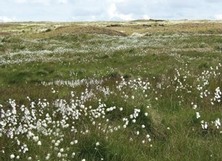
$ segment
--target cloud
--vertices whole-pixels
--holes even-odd
[[[22,3],[20,4],[24,3],[22,4],[26,3],[33,4],[38,4],[47,5],[51,4],[51,0],[15,0],[16,3]]]
[[[59,4],[67,4],[68,2],[68,0],[15,0],[16,3],[25,4],[25,3],[28,4],[34,4],[47,5],[51,5],[56,3]]]
[[[67,4],[68,2],[68,0],[58,0],[58,3],[61,4]]]
[[[220,19],[221,12],[222,0],[186,0],[182,1],[176,0],[2,0],[0,3],[0,15],[4,15],[6,17],[14,17],[18,20],[27,21],[84,21],[109,20],[122,20],[143,19],[141,18],[148,19],[150,18],[155,19]]]
[[[26,0],[15,0],[16,3],[26,3],[28,1]]]
[[[222,14],[218,14],[213,17],[217,20],[222,20]]]
[[[133,18],[132,14],[123,14],[117,10],[116,4],[114,3],[112,3],[109,7],[107,12],[109,17],[109,19],[114,20],[112,19],[127,20],[132,20]]]
[[[205,0],[205,2],[212,3],[221,3],[221,0]]]
[[[142,18],[143,19],[147,20],[151,18],[147,15],[143,15]]]
[[[14,18],[10,18],[6,16],[0,16],[0,22],[12,22],[17,20]]]

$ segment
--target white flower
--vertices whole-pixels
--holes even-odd
[[[33,139],[36,143],[39,139],[39,137],[37,136],[33,136]]]
[[[42,145],[41,141],[38,141],[37,145],[41,146]]]
[[[51,91],[52,89],[52,93],[56,93],[56,92],[52,87]]]
[[[141,133],[138,131],[137,130],[136,135],[139,135]]]
[[[14,159],[15,157],[14,153],[13,155],[12,153],[10,156],[10,159]]]
[[[194,106],[193,104],[193,109],[196,109],[197,107],[196,103]]]
[[[146,138],[150,138],[150,135],[148,134],[147,133]]]
[[[130,118],[130,119],[134,119],[132,118],[134,117],[131,113]]]
[[[86,161],[86,159],[82,159],[81,161]]]
[[[55,145],[56,147],[59,146],[59,142],[56,142]]]
[[[48,153],[45,159],[48,160],[50,159],[50,154]]]
[[[96,142],[96,146],[99,146],[101,144],[98,142]]]
[[[219,117],[216,121],[215,119],[215,125],[217,128],[218,130],[219,128],[221,125],[221,123]]]
[[[57,155],[58,158],[61,158],[62,154],[59,152]]]
[[[197,119],[200,118],[200,113],[198,112],[196,112],[196,117]]]
[[[75,154],[75,152],[72,153],[72,158],[74,158]]]
[[[203,121],[202,119],[201,123],[202,129],[207,129],[208,127],[208,123]]]
[[[204,127],[206,130],[208,127],[208,125],[206,121]]]
[[[74,143],[77,144],[78,142],[78,140],[74,140]]]

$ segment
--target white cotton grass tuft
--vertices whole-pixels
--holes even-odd
[[[101,144],[98,142],[96,142],[96,146],[99,146]]]
[[[198,112],[196,112],[196,118],[199,119],[200,117],[200,113]]]
[[[15,157],[14,153],[13,155],[12,153],[10,156],[10,159],[14,159]]]

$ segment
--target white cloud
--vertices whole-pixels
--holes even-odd
[[[217,20],[222,20],[222,14],[218,14],[213,17]]]
[[[15,0],[16,3],[26,3],[28,1],[26,0]]]
[[[151,18],[147,15],[143,15],[142,18],[146,20],[150,19]]]
[[[31,3],[38,4],[49,5],[51,2],[51,0],[15,0],[16,3],[30,3],[33,4]]]
[[[0,16],[0,22],[12,22],[17,20],[14,18],[10,18],[6,16]]]
[[[178,0],[0,0],[0,15],[8,16],[4,20],[8,17],[15,17],[20,20],[25,21],[66,21],[73,20],[77,21],[110,20],[120,20],[145,19],[211,19],[221,19],[221,12],[222,0],[186,0],[182,1]]]
[[[112,3],[109,8],[107,12],[108,12],[109,19],[113,20],[113,19],[128,20],[132,20],[133,18],[132,14],[123,14],[117,10],[116,4],[114,3]]]
[[[63,4],[67,4],[68,2],[68,0],[53,0],[55,1],[51,0],[15,0],[16,3],[22,3],[20,4],[24,3],[35,4],[50,5],[56,3]]]
[[[129,0],[109,0],[110,3],[125,3]]]
[[[60,4],[67,4],[68,2],[68,0],[58,0],[57,2]]]

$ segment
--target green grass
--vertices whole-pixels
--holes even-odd
[[[0,153],[0,160],[13,160],[13,153],[18,160],[80,160],[84,159],[92,161],[102,160],[107,161],[172,161],[183,160],[206,161],[210,160],[217,161],[222,160],[222,155],[220,151],[222,146],[222,129],[219,123],[222,118],[221,102],[222,76],[222,61],[221,48],[222,42],[220,22],[202,21],[197,22],[163,21],[158,22],[152,21],[137,21],[133,22],[108,22],[86,23],[22,23],[0,24]],[[25,145],[29,148],[27,152],[23,152]],[[37,142],[33,137],[39,136]],[[27,130],[22,132],[21,127]],[[40,140],[42,145],[37,145]],[[197,113],[201,115],[197,119]]]

